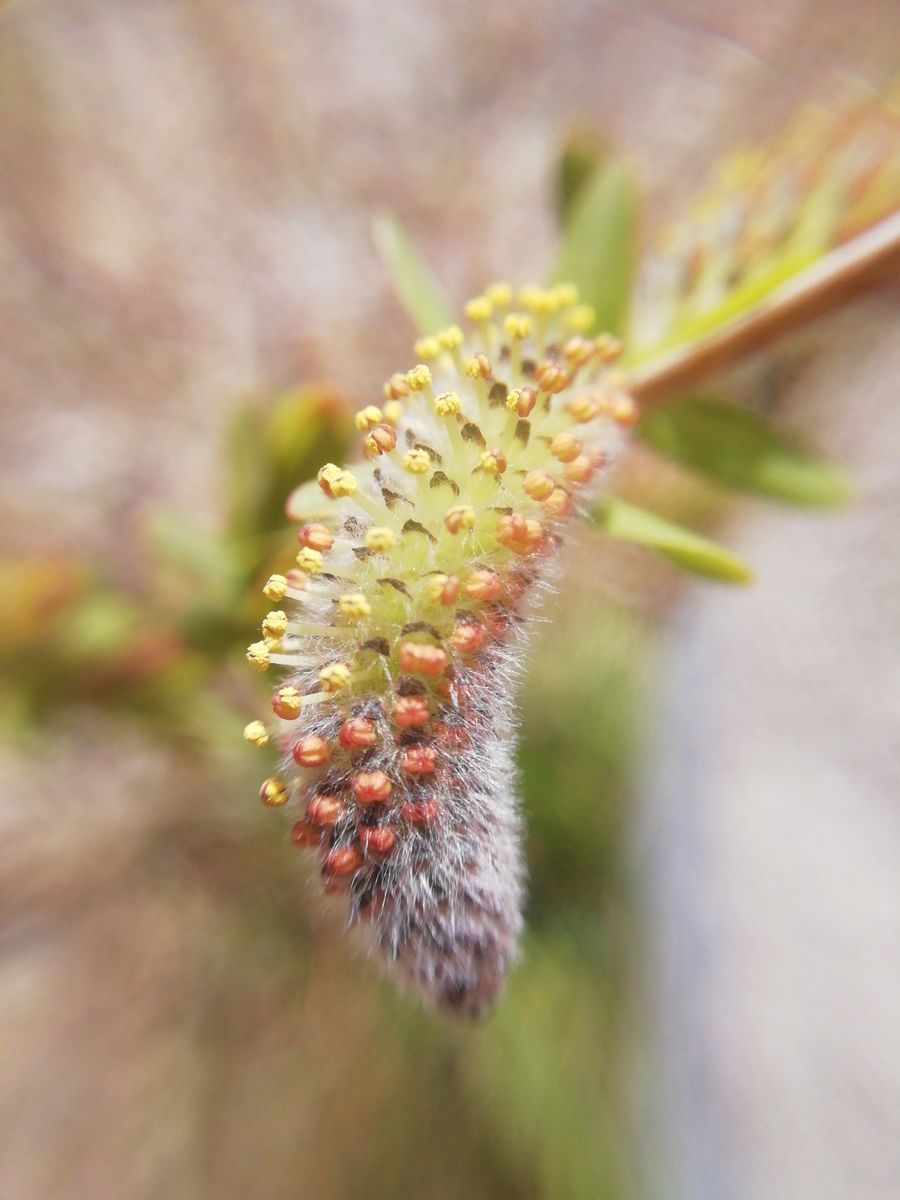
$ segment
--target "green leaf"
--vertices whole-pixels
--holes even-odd
[[[583,301],[592,304],[596,312],[597,326],[603,330],[618,334],[623,332],[630,296],[635,257],[635,242],[637,219],[637,196],[631,173],[624,163],[615,161],[595,172],[576,203],[563,240],[556,279],[574,282],[578,287]]]
[[[312,384],[291,388],[271,398],[254,397],[236,412],[228,437],[227,479],[229,498],[228,534],[239,539],[251,538],[278,530],[285,525],[284,504],[289,494],[298,484],[315,476],[318,469],[327,461],[341,461],[349,446],[353,428],[348,407],[332,388]]]
[[[569,223],[577,202],[582,196],[586,187],[602,165],[604,154],[603,148],[595,132],[589,129],[575,130],[568,138],[557,163],[555,186],[555,205],[560,224],[563,229]]]
[[[453,323],[453,312],[440,284],[430,267],[419,253],[397,217],[390,213],[385,213],[376,218],[373,224],[373,233],[377,250],[390,276],[397,295],[420,334],[431,334]]]
[[[751,569],[739,558],[713,541],[690,530],[685,529],[648,511],[611,496],[594,514],[595,520],[611,537],[643,546],[661,553],[673,563],[697,574],[731,583],[746,583],[754,578]]]
[[[687,397],[647,412],[641,420],[638,434],[654,449],[720,484],[736,489],[802,505],[835,506],[847,501],[849,491],[846,480],[838,468],[813,456],[776,428],[763,416],[745,407],[707,397]]]

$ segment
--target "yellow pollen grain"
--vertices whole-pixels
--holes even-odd
[[[283,637],[287,630],[288,622],[286,614],[280,610],[276,610],[268,613],[262,624],[262,631],[265,638],[278,641]]]
[[[365,596],[360,593],[346,593],[339,598],[339,608],[342,615],[351,619],[364,619],[371,615],[371,607]]]
[[[365,546],[373,552],[382,553],[389,551],[396,543],[395,533],[389,527],[374,526],[368,529],[365,534]]]
[[[268,647],[264,641],[259,641],[248,646],[246,653],[247,660],[254,669],[260,671],[264,671],[268,669],[269,663],[269,651]]]
[[[278,574],[273,574],[264,586],[262,590],[267,599],[274,602],[279,602],[284,598],[287,588],[287,580],[285,576]]]
[[[607,333],[603,333],[596,338],[594,344],[597,354],[601,362],[608,364],[614,363],[618,360],[622,352],[622,345],[621,341],[612,335]]]
[[[437,574],[428,577],[423,584],[423,592],[427,599],[433,602],[439,601],[449,580],[449,576],[445,574]]]
[[[334,692],[347,688],[351,681],[351,673],[346,664],[337,662],[329,664],[322,668],[319,673],[319,679],[323,690],[327,692]]]
[[[481,469],[490,474],[501,474],[506,468],[507,464],[504,456],[495,451],[488,450],[481,453],[479,463]]]
[[[434,410],[437,415],[443,417],[455,414],[461,412],[461,401],[459,395],[455,392],[449,392],[439,395],[434,402]]]
[[[517,298],[520,305],[527,310],[533,312],[538,312],[544,292],[539,286],[532,284],[523,286],[519,290]]]
[[[405,377],[401,374],[394,374],[383,386],[383,390],[384,394],[387,399],[396,401],[406,397],[409,393],[409,386]]]
[[[268,731],[261,721],[256,720],[251,722],[246,725],[243,731],[243,736],[245,741],[252,746],[256,748],[262,748],[268,743],[269,739]]]
[[[464,371],[467,376],[474,379],[483,378],[488,378],[491,373],[491,368],[490,363],[485,355],[480,354],[466,359],[464,366]]]
[[[470,299],[466,304],[464,308],[465,315],[471,322],[483,322],[489,320],[493,312],[493,306],[487,296],[481,295]]]
[[[512,288],[508,282],[504,281],[498,281],[488,286],[485,292],[485,294],[493,306],[500,308],[508,306],[511,302],[513,294]]]
[[[463,530],[473,530],[476,520],[476,515],[474,509],[467,505],[460,505],[450,508],[445,515],[444,524],[451,533],[457,533]]]
[[[277,778],[270,778],[265,781],[261,789],[261,797],[266,805],[271,806],[280,806],[286,803],[289,797],[287,788],[283,781]]]
[[[394,426],[398,425],[402,417],[403,411],[402,404],[396,400],[389,400],[383,405],[382,410],[383,416],[385,421]]]
[[[438,357],[441,349],[441,345],[437,336],[427,336],[418,339],[414,344],[414,352],[418,358],[425,360],[432,360]]]
[[[320,487],[332,498],[339,498],[352,495],[357,489],[358,483],[352,472],[343,469],[332,463],[328,463],[319,470],[317,477]]]
[[[431,372],[426,364],[420,363],[415,366],[407,373],[406,380],[411,390],[416,391],[424,391],[431,383]]]
[[[439,344],[442,349],[450,351],[457,349],[462,345],[464,339],[462,330],[458,326],[454,324],[441,331],[437,334],[437,339]]]
[[[382,410],[376,406],[372,405],[368,405],[358,411],[355,415],[354,422],[357,430],[364,431],[373,427],[381,422],[383,415]]]
[[[299,567],[308,574],[313,575],[320,573],[323,567],[323,558],[320,552],[308,547],[302,547],[296,556],[296,562]]]
[[[426,473],[430,465],[430,458],[426,451],[420,448],[416,448],[408,451],[403,458],[403,466],[406,471],[412,474],[419,475]]]
[[[561,308],[567,308],[577,304],[579,300],[579,292],[577,286],[570,282],[563,282],[556,285],[553,290],[558,304]]]
[[[519,313],[509,313],[504,320],[504,331],[509,337],[521,340],[530,336],[532,327],[530,319],[527,315]]]

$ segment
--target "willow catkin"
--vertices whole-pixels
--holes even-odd
[[[489,1009],[518,950],[524,879],[514,757],[514,697],[529,609],[551,572],[556,550],[580,498],[601,486],[636,412],[613,365],[620,349],[614,338],[585,336],[593,316],[571,285],[523,289],[513,312],[510,286],[497,283],[465,306],[471,336],[455,325],[415,344],[422,362],[386,382],[383,401],[356,414],[365,461],[352,469],[328,463],[317,474],[326,501],[300,529],[296,570],[269,579],[264,592],[275,603],[247,657],[255,668],[285,670],[272,699],[273,720],[248,724],[244,736],[255,746],[274,741],[284,754],[280,769],[260,789],[263,804],[298,807],[291,840],[319,855],[325,891],[346,894],[351,922],[364,927],[389,966],[424,997],[457,1012],[476,1015]]]

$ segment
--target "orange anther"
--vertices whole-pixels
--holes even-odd
[[[410,775],[424,775],[434,773],[437,763],[437,755],[435,750],[432,746],[424,745],[414,745],[405,748],[401,755],[401,768]]]
[[[428,703],[424,696],[415,695],[399,697],[394,705],[393,714],[395,723],[401,728],[406,728],[422,726],[428,722],[430,715]]]
[[[318,767],[324,765],[330,757],[330,750],[327,740],[317,736],[310,736],[301,739],[293,746],[292,755],[298,766],[309,767]]]
[[[298,531],[297,535],[298,541],[301,545],[319,552],[326,552],[332,548],[334,541],[333,535],[325,525],[318,523],[310,523],[302,526]]]
[[[377,732],[373,721],[363,718],[350,718],[343,723],[338,736],[340,744],[346,749],[368,748],[374,746],[377,741]]]
[[[362,804],[371,804],[385,801],[391,794],[393,786],[387,775],[381,769],[368,772],[362,772],[355,776],[351,784],[353,792],[358,802]]]

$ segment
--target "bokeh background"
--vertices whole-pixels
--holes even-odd
[[[752,590],[684,582],[670,565],[586,528],[569,552],[564,585],[545,610],[524,691],[521,754],[531,887],[525,958],[496,1014],[482,1027],[456,1027],[396,995],[341,933],[341,912],[321,904],[307,865],[255,800],[260,764],[239,737],[260,699],[241,652],[265,606],[254,582],[291,547],[280,505],[289,488],[346,443],[349,417],[409,355],[412,333],[372,244],[371,217],[385,206],[399,213],[458,302],[498,275],[522,282],[547,274],[559,236],[553,194],[561,147],[573,131],[590,131],[629,156],[642,185],[644,235],[684,208],[709,165],[736,140],[770,136],[799,102],[889,80],[900,58],[900,13],[891,0],[658,3],[231,0],[17,0],[0,8],[0,501],[3,513],[0,571],[0,1195],[5,1200],[417,1197],[888,1200],[900,1187],[900,917],[897,886],[900,692],[898,290],[895,282],[749,365],[728,387],[763,392],[770,408],[851,472],[857,499],[843,513],[812,514],[730,501],[637,450],[623,472],[623,491],[710,519],[758,572]]]

